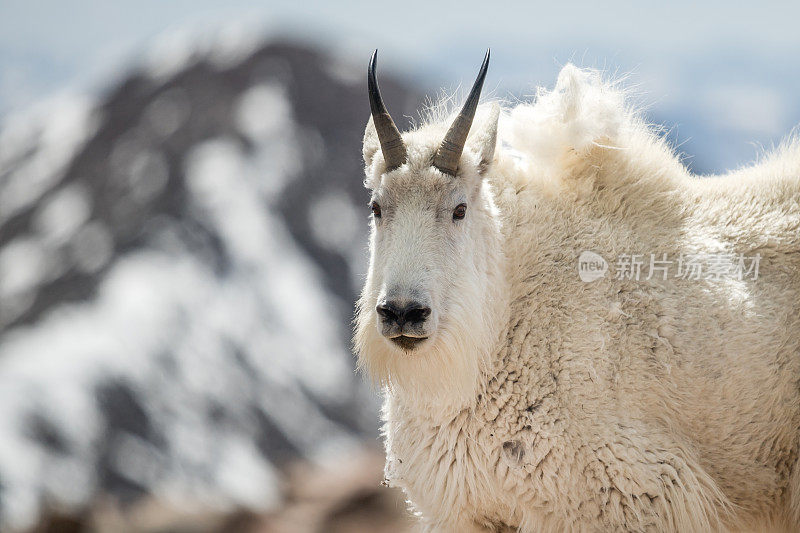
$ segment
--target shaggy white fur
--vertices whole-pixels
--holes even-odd
[[[701,178],[690,174],[673,151],[627,106],[622,93],[593,73],[566,66],[554,90],[499,114],[497,104],[481,106],[455,180],[430,167],[431,157],[450,122],[434,121],[404,135],[409,163],[387,174],[371,122],[364,139],[367,185],[387,207],[371,233],[371,267],[358,310],[355,343],[361,366],[386,391],[383,413],[388,483],[402,488],[428,531],[639,531],[796,530],[800,521],[800,226],[800,142],[791,140],[762,162],[727,175]],[[761,257],[758,278],[618,280],[610,274],[589,284],[578,279],[577,258],[587,249],[612,262],[622,254],[742,254]],[[374,306],[399,264],[404,277],[429,289],[439,325],[436,334],[416,351],[403,351],[379,334]],[[461,194],[468,199],[469,211],[461,226],[424,218]]]

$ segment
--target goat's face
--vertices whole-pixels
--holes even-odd
[[[475,270],[471,255],[474,249],[476,218],[483,214],[484,208],[480,194],[481,181],[474,172],[452,177],[428,165],[422,168],[404,166],[384,175],[372,191],[370,203],[372,221],[371,258],[369,273],[374,289],[374,310],[378,332],[391,344],[407,352],[424,349],[427,344],[434,344],[440,322],[447,323],[449,310],[457,306],[469,281],[465,279]]]
[[[501,263],[499,244],[500,227],[489,184],[485,176],[494,146],[494,134],[471,136],[460,160],[458,172],[451,176],[430,164],[443,135],[442,128],[429,127],[403,135],[410,152],[407,161],[396,169],[386,172],[383,158],[371,139],[370,124],[365,141],[365,158],[367,162],[367,185],[370,190],[370,263],[366,281],[359,303],[355,341],[361,365],[373,379],[409,390],[420,398],[441,395],[452,399],[470,397],[479,369],[497,337],[497,321],[503,321],[497,308],[502,281],[494,274]],[[476,119],[476,126],[494,132],[498,110],[490,108],[488,120]]]

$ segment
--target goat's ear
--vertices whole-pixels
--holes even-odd
[[[371,115],[367,124],[364,136],[362,152],[365,164],[368,168],[371,166],[375,155],[380,148],[380,143],[375,125]]]
[[[480,157],[478,169],[480,175],[485,175],[493,162],[497,140],[498,120],[499,120],[500,108],[499,104],[493,103],[486,114],[484,119],[480,122],[471,142],[473,148]]]

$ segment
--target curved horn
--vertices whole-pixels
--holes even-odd
[[[371,112],[388,172],[402,165],[407,160],[407,152],[399,131],[387,110],[382,100],[376,78],[377,48],[371,56],[368,72],[368,89]]]
[[[434,158],[433,165],[445,174],[455,175],[458,168],[459,161],[472,124],[487,71],[490,57],[490,51],[488,48],[477,78],[462,109],[448,131]]]

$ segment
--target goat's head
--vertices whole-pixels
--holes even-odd
[[[480,128],[470,135],[489,61],[488,50],[477,79],[462,109],[450,125],[431,124],[401,135],[385,107],[375,77],[376,53],[371,58],[368,75],[368,87],[372,115],[366,129],[363,150],[367,171],[366,185],[371,191],[372,228],[370,246],[371,256],[367,282],[360,301],[356,342],[363,364],[372,370],[380,380],[397,382],[402,361],[414,360],[424,373],[424,361],[430,358],[452,359],[456,352],[466,353],[476,341],[474,329],[485,329],[484,313],[491,313],[485,290],[491,258],[486,246],[497,228],[493,215],[494,208],[485,178],[494,156],[499,108],[495,105],[482,114]],[[383,363],[375,366],[375,359]]]

